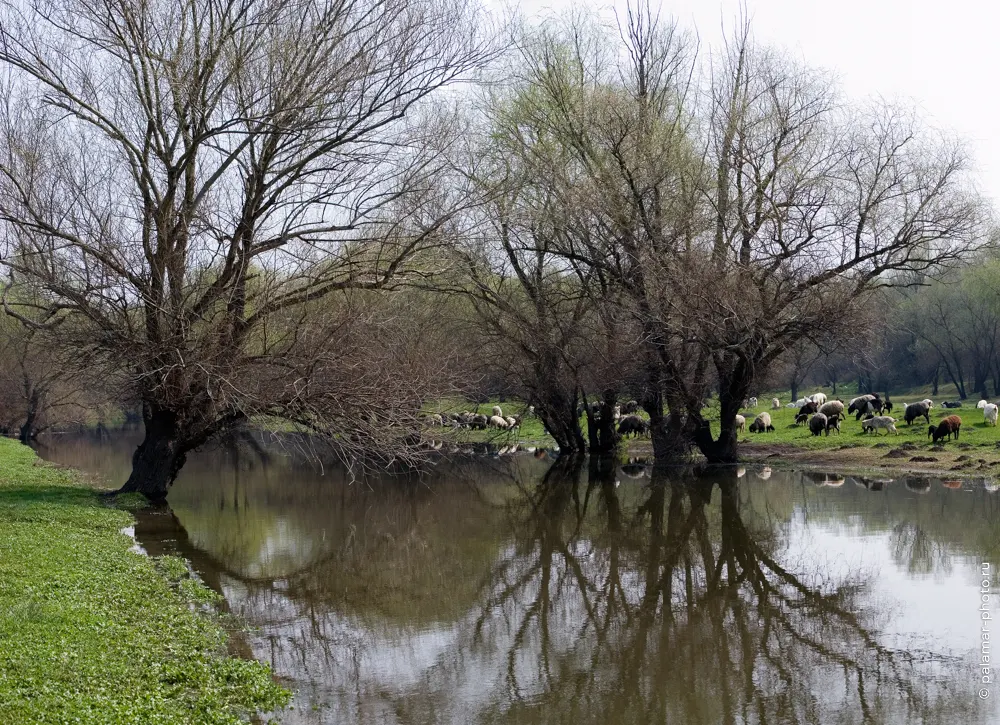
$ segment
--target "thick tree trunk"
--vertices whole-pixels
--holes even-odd
[[[169,489],[185,461],[188,448],[184,443],[178,429],[176,414],[170,411],[152,409],[144,412],[145,426],[145,437],[133,455],[132,464],[133,468],[128,481],[115,493],[140,492],[150,500],[161,500],[165,498]]]
[[[604,455],[612,453],[617,450],[620,440],[615,427],[614,414],[614,408],[617,402],[617,392],[610,389],[604,392],[598,416],[594,416],[588,406],[586,410],[590,454]],[[585,406],[587,401],[584,395]]]
[[[791,397],[792,401],[798,400],[798,381],[793,377],[791,381]]]
[[[19,435],[20,442],[26,445],[36,438],[37,433],[35,427],[40,407],[40,396],[36,388],[29,397],[28,408],[25,421],[20,428]]]

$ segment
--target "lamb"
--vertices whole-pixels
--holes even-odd
[[[497,405],[492,407],[492,416],[501,417],[502,419],[503,415],[503,414],[502,410],[500,406]]]
[[[735,424],[736,430],[740,432],[744,432],[746,424],[746,420],[744,416],[737,414],[735,417]]]
[[[821,413],[815,413],[809,420],[809,428],[813,436],[818,436],[826,431],[828,436],[827,426],[828,420],[827,416]]]
[[[830,430],[835,430],[839,436],[840,430],[840,416],[835,414],[828,417],[826,429],[826,434],[829,435]]]
[[[620,422],[618,428],[619,435],[626,437],[630,435],[637,436],[646,434],[648,430],[648,423],[637,415],[631,414],[623,417]]]
[[[756,397],[750,397],[747,401],[747,407],[752,408],[756,408],[758,404],[758,401]]]
[[[945,408],[950,409],[958,408],[962,407],[962,403],[959,401],[952,402],[948,401],[944,401],[941,405]],[[981,408],[983,406],[977,406]]]
[[[989,424],[995,426],[997,425],[998,415],[998,405],[990,403],[983,407],[984,421]]]
[[[495,428],[502,429],[508,429],[509,425],[506,419],[499,415],[492,415],[488,420],[488,425]]]
[[[977,405],[977,409],[981,409],[985,408],[988,403],[988,401],[984,399],[982,399],[978,401]],[[942,404],[945,405],[947,404]]]
[[[908,426],[917,418],[923,416],[929,424],[929,411],[930,407],[925,400],[917,403],[913,403],[906,405],[904,413],[904,420]]]
[[[820,392],[819,393],[815,393],[809,397],[810,400],[818,405],[821,405],[827,402],[827,397],[824,393]]]
[[[951,415],[941,420],[937,426],[930,425],[928,429],[928,436],[932,438],[932,442],[936,443],[947,436],[950,441],[952,433],[957,441],[959,437],[959,433],[962,421],[957,415]]]
[[[865,419],[862,423],[862,431],[875,433],[877,435],[877,430],[885,429],[887,433],[892,433],[898,435],[898,432],[894,425],[896,420],[888,416],[875,416]]]
[[[520,422],[518,418],[510,416],[505,416],[504,419],[507,423],[507,427],[511,429],[515,428],[520,426]]]
[[[794,423],[798,425],[807,421],[809,417],[809,413],[800,413],[796,415]]]
[[[773,427],[769,413],[763,412],[757,415],[754,421],[750,424],[749,429],[750,432],[770,432],[775,430],[774,425]]]
[[[838,399],[833,401],[829,401],[821,406],[818,411],[829,417],[834,414],[840,417],[844,417],[844,403]]]
[[[773,398],[772,401],[772,409],[776,409],[774,410],[780,409],[781,406],[779,398]]]

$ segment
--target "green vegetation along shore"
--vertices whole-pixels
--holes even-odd
[[[285,704],[289,694],[274,682],[266,665],[225,656],[225,632],[216,618],[197,605],[215,595],[187,575],[187,566],[173,558],[152,559],[131,551],[132,541],[120,531],[133,522],[127,511],[103,504],[94,490],[82,484],[73,472],[42,463],[28,447],[0,437],[0,613],[0,720],[4,725],[46,723],[179,724],[245,722],[253,712],[272,710]]]

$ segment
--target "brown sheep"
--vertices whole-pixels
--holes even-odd
[[[941,420],[937,426],[930,425],[928,431],[928,436],[932,438],[932,442],[936,443],[939,440],[947,436],[950,441],[952,433],[957,441],[959,437],[959,433],[962,421],[958,416],[952,415]]]

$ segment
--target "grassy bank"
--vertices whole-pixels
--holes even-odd
[[[881,431],[876,434],[862,432],[861,423],[852,415],[842,422],[840,434],[812,436],[806,424],[794,425],[796,410],[787,408],[771,409],[771,396],[761,398],[758,408],[741,411],[749,424],[757,413],[765,411],[771,415],[775,431],[768,433],[743,433],[739,435],[741,455],[749,459],[772,457],[794,464],[842,464],[856,467],[963,473],[967,475],[995,476],[1000,472],[1000,428],[984,423],[982,412],[975,407],[976,400],[968,400],[958,409],[944,409],[939,404],[945,400],[957,400],[957,395],[949,396],[947,389],[932,397],[928,388],[891,395],[894,407],[890,415],[897,420],[898,436]],[[930,396],[936,403],[930,414],[930,423],[935,424],[948,415],[958,415],[963,421],[959,440],[933,444],[928,436],[928,425],[923,416],[909,426],[903,422],[904,404],[920,400]],[[851,393],[838,396],[846,403],[855,395]],[[787,394],[779,398],[783,404],[790,400]],[[713,410],[708,417],[718,417]]]
[[[214,594],[188,577],[182,561],[170,557],[155,561],[129,550],[133,542],[119,531],[133,522],[128,512],[103,505],[92,490],[79,483],[73,473],[41,463],[30,449],[10,440],[0,439],[0,662],[0,723],[39,723],[231,723],[242,722],[254,710],[270,710],[283,704],[288,694],[274,684],[264,664],[225,657],[225,634],[214,617],[199,611],[198,603],[212,598]]]

